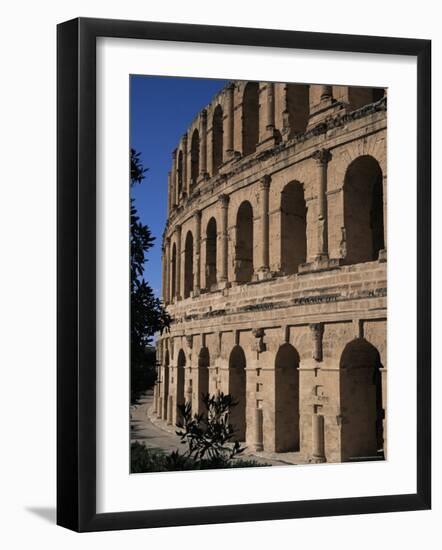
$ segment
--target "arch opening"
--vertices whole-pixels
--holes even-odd
[[[310,111],[309,98],[309,85],[301,84],[287,84],[286,89],[286,107],[288,116],[289,132],[289,138],[291,138],[298,134],[305,133],[308,123]]]
[[[193,252],[194,248],[193,241],[193,236],[191,232],[192,231],[188,231],[185,242],[185,262],[184,285],[184,298],[188,298],[193,290],[193,280],[194,276],[193,269]]]
[[[246,358],[243,349],[238,345],[231,350],[229,361],[229,388],[228,392],[233,398],[237,405],[232,408],[230,417],[230,421],[235,430],[234,439],[240,441],[245,441],[246,435]]]
[[[347,344],[342,353],[340,361],[340,392],[342,421],[341,434],[341,445],[342,461],[352,460],[383,455],[383,427],[384,411],[382,405],[382,379],[381,372],[382,366],[378,350],[364,338],[358,338]]]
[[[235,277],[237,282],[243,283],[251,281],[254,273],[253,256],[254,239],[253,230],[253,210],[251,205],[248,201],[244,201],[240,206],[237,213],[236,226],[235,264]]]
[[[248,82],[245,88],[243,98],[242,136],[243,140],[243,155],[246,156],[256,151],[256,148],[259,141],[259,82]]]
[[[220,105],[217,105],[214,111],[212,122],[212,165],[213,175],[217,174],[221,165],[223,161],[223,111]]]
[[[307,210],[303,186],[300,182],[290,182],[284,188],[281,194],[281,268],[284,274],[292,274],[298,272],[299,265],[306,262],[307,246]]]
[[[344,260],[346,264],[351,264],[377,260],[380,252],[384,247],[383,193],[383,177],[381,169],[378,163],[373,157],[366,155],[354,160],[347,169],[344,182],[344,216],[345,238],[346,247]]]
[[[385,89],[381,88],[363,87],[352,86],[348,88],[348,98],[350,110],[356,110],[366,105],[370,104],[379,100],[385,95]]]
[[[200,144],[199,133],[196,128],[193,132],[191,142],[191,184],[196,185],[199,175],[199,171],[200,169],[199,164]]]
[[[286,343],[279,348],[275,360],[275,449],[277,452],[294,451],[299,451],[300,443],[300,437],[299,390],[299,355],[295,348],[290,344]]]
[[[206,235],[206,289],[210,290],[213,286],[217,284],[217,227],[215,218],[212,217],[209,221],[207,226]]]

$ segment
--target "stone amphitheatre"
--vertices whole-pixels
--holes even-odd
[[[196,116],[173,152],[168,184],[168,217],[163,237],[163,298],[173,322],[157,341],[158,377],[154,394],[154,411],[160,423],[174,425],[179,419],[178,405],[190,401],[194,412],[202,411],[201,394],[221,392],[232,394],[239,404],[231,412],[238,439],[255,452],[296,453],[300,462],[337,462],[381,458],[386,455],[387,335],[386,174],[387,97],[384,89],[340,86],[234,81],[221,90]]]

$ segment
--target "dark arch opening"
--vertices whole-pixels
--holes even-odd
[[[275,448],[277,452],[292,451],[299,451],[300,442],[299,413],[299,355],[295,348],[290,344],[286,343],[279,348],[275,360]]]
[[[344,219],[346,251],[345,256],[345,263],[350,264],[378,260],[380,250],[384,249],[383,193],[383,178],[381,169],[377,161],[372,156],[361,156],[354,160],[347,169],[344,182]]]
[[[195,185],[199,176],[199,171],[200,169],[199,164],[200,146],[199,133],[197,129],[195,129],[192,135],[191,146],[191,179],[192,185]]]
[[[259,82],[248,82],[245,88],[243,98],[243,124],[242,128],[243,140],[243,156],[248,155],[255,152],[259,139]]]
[[[292,274],[298,272],[299,265],[306,262],[307,246],[307,210],[303,186],[300,182],[290,182],[284,188],[281,194],[281,268],[284,274]]]
[[[212,123],[212,159],[213,175],[217,174],[220,167],[223,161],[223,111],[220,105],[217,105],[214,111]]]
[[[296,134],[305,133],[308,124],[310,108],[309,103],[309,85],[301,84],[287,84],[286,91],[286,105],[290,132],[289,133],[290,138],[296,135]]]
[[[377,101],[382,98],[385,94],[385,88],[359,87],[353,86],[348,88],[348,99],[350,107],[350,110],[356,110],[364,106],[372,103]]]
[[[188,298],[193,290],[193,279],[194,275],[193,270],[193,237],[192,232],[188,231],[185,242],[185,262],[184,285],[184,298]]]
[[[212,217],[209,221],[207,226],[206,237],[206,287],[209,291],[213,285],[216,285],[217,281],[217,226],[215,218]]]
[[[384,412],[382,404],[382,379],[381,372],[382,366],[378,350],[364,338],[358,338],[347,344],[342,353],[340,363],[340,392],[342,421],[341,436],[341,452],[343,461],[367,457],[382,456],[383,444],[383,426]]]
[[[238,345],[232,349],[229,359],[229,388],[228,392],[233,398],[237,405],[232,407],[230,421],[235,430],[234,440],[245,441],[246,435],[246,358],[243,349]]]
[[[199,353],[198,360],[198,413],[201,414],[203,413],[207,415],[207,411],[203,403],[203,397],[209,393],[209,376],[210,356],[209,351],[207,347],[202,347]]]
[[[172,248],[171,273],[171,295],[172,301],[176,296],[176,269],[177,257],[176,244],[174,243]]]
[[[251,205],[248,201],[244,201],[240,206],[237,213],[236,228],[235,263],[235,276],[237,282],[248,282],[252,280],[254,270],[253,261],[253,210]]]
[[[176,404],[177,408],[176,411],[177,425],[182,425],[182,415],[178,407],[185,403],[185,371],[186,359],[184,351],[180,349],[177,360],[176,390],[177,399]]]
[[[183,189],[183,154],[181,150],[180,149],[178,156],[177,176],[178,190],[178,196],[180,197],[182,193]]]

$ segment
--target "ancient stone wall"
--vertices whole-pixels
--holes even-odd
[[[386,173],[386,97],[383,89],[236,81],[229,84],[197,116],[173,153],[168,186],[168,219],[163,238],[163,298],[174,321],[158,342],[159,373],[155,393],[157,415],[170,424],[178,421],[177,405],[190,400],[193,410],[201,410],[201,393],[221,391],[232,393],[239,403],[232,417],[240,439],[253,449],[275,452],[298,452],[304,461],[339,461],[378,456],[386,447],[387,367],[386,344]]]

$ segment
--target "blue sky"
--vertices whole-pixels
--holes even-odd
[[[171,166],[172,152],[198,112],[208,104],[212,98],[228,81],[221,80],[133,75],[130,80],[130,145],[141,153],[141,160],[148,171],[142,184],[135,186],[132,192],[141,220],[148,225],[152,233],[156,238],[154,245],[148,253],[145,277],[157,295],[161,296],[161,238],[167,217],[167,175]]]

